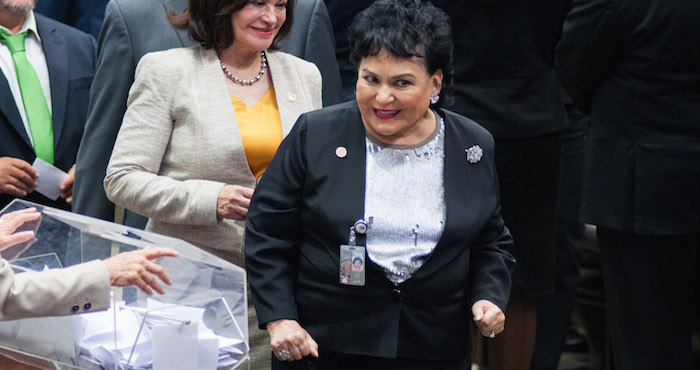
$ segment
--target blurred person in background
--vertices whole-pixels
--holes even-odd
[[[700,135],[700,25],[700,2],[689,0],[593,0],[574,2],[564,25],[562,38],[557,48],[557,71],[573,100],[584,112],[590,112],[590,127],[587,140],[582,215],[585,222],[595,225],[601,254],[608,324],[616,369],[697,369],[699,364],[692,361],[691,334],[697,326],[700,309]]]

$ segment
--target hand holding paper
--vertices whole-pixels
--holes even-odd
[[[66,200],[67,203],[70,204],[72,203],[73,188],[74,180],[75,168],[74,164],[68,172],[68,175],[59,186],[60,192],[60,197]]]
[[[27,162],[18,158],[6,157],[0,157],[0,193],[4,193],[18,197],[22,197],[32,192],[37,185],[38,172]]]
[[[35,190],[50,199],[57,200],[61,193],[60,187],[63,182],[69,175],[60,169],[52,165],[37,157],[32,166],[41,177],[38,181]],[[71,195],[72,193],[72,184],[71,186]]]

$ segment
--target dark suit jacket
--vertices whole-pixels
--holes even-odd
[[[455,101],[447,107],[474,120],[489,130],[497,140],[526,138],[559,132],[569,124],[562,99],[562,87],[553,70],[554,49],[559,37],[567,0],[499,0],[493,1],[471,0],[458,1],[448,0],[434,0],[434,4],[448,13],[452,20],[454,43]]]
[[[552,66],[555,45],[559,38],[568,0],[432,0],[433,4],[447,13],[451,17],[455,47],[454,56],[455,97],[453,102],[445,106],[474,120],[488,129],[497,140],[525,138],[558,132],[568,125],[567,115],[561,98],[564,94]],[[376,0],[325,0],[335,28],[337,57],[344,86],[346,99],[353,99],[356,79],[356,69],[349,60],[350,47],[345,32],[355,16]]]
[[[71,26],[90,34],[96,38],[98,37],[103,21],[107,0],[41,0],[36,3],[35,7],[35,11],[43,15]]]
[[[89,90],[94,74],[95,40],[87,34],[35,13],[38,32],[41,38],[49,73],[52,105],[52,118],[54,133],[54,165],[66,172],[74,165],[85,122],[89,96]],[[22,159],[32,164],[36,156],[5,77],[0,74],[0,156],[9,156]],[[61,198],[53,201],[33,191],[23,199],[69,210],[69,205]],[[0,209],[15,198],[7,194],[0,194]]]
[[[441,111],[446,126],[444,179],[447,210],[444,233],[434,251],[422,267],[409,280],[394,287],[381,269],[367,258],[366,286],[360,287],[339,285],[339,246],[348,242],[348,230],[364,213],[365,155],[365,132],[356,103],[352,101],[303,115],[281,146],[256,189],[246,221],[246,266],[261,327],[271,321],[284,318],[297,320],[321,346],[319,350],[393,358],[397,357],[431,359],[462,358],[470,352],[469,335],[472,303],[480,299],[487,299],[504,308],[510,292],[510,273],[515,262],[506,250],[513,241],[500,215],[497,177],[494,169],[493,139],[485,130],[471,120],[448,111]],[[479,144],[484,150],[484,158],[472,165],[466,160],[465,149]],[[347,149],[347,157],[339,158],[334,152],[340,145]]]
[[[107,4],[104,23],[99,40],[97,66],[94,87],[91,91],[89,115],[84,137],[79,151],[73,200],[73,211],[108,220],[114,220],[114,204],[107,199],[103,186],[106,168],[124,115],[129,88],[133,82],[136,66],[143,55],[149,52],[194,45],[186,31],[174,30],[165,17],[167,12],[181,12],[187,6],[187,0],[112,0]],[[295,4],[295,20],[291,33],[282,50],[313,62],[318,66],[323,78],[323,97],[325,106],[339,102],[340,78],[334,56],[334,48],[332,42],[332,32],[326,11],[321,0],[300,0]],[[125,223],[131,226],[145,227],[146,218],[127,211]]]
[[[575,1],[566,21],[562,38],[557,50],[558,72],[575,102],[590,113],[591,128],[589,132],[583,207],[585,221],[612,229],[640,234],[679,234],[700,232],[700,108],[700,3],[693,0],[591,0]]]
[[[342,102],[342,85],[338,66],[335,55],[335,42],[331,20],[323,0],[296,0],[294,10],[294,22],[291,32],[281,43],[281,50],[312,62],[319,68],[323,81],[323,106],[328,106]]]

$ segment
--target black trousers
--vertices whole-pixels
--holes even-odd
[[[318,359],[308,356],[298,361],[286,362],[282,362],[273,356],[272,361],[272,370],[470,370],[471,364],[469,353],[464,359],[448,360],[393,359],[381,358],[368,356],[350,355],[328,352],[322,352]]]
[[[556,216],[563,144],[563,137],[561,132],[536,137],[510,140],[497,140],[495,149],[496,155],[496,166],[499,178],[502,213],[503,218],[513,237],[514,243],[510,250],[517,262],[512,277],[511,299],[532,299],[553,293],[555,283],[555,258]]]
[[[700,234],[657,236],[645,236],[598,227],[597,232],[603,265],[603,275],[606,293],[608,323],[610,331],[616,370],[670,369],[679,370],[689,370],[693,369],[691,339],[694,322],[698,317],[700,290]]]
[[[537,324],[536,341],[530,367],[533,370],[557,370],[564,343],[568,331],[579,279],[580,252],[584,231],[584,225],[580,218],[580,214],[585,146],[585,137],[588,125],[588,117],[574,110],[569,113],[571,125],[564,133],[564,143],[557,204],[556,225],[555,264],[554,268],[555,278],[554,291],[550,294],[537,298]]]

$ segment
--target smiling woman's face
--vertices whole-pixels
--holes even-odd
[[[262,51],[268,49],[282,26],[286,20],[286,0],[254,0],[248,2],[244,7],[231,15],[234,32],[234,40],[233,44],[235,49],[243,51]]]
[[[413,145],[421,142],[429,137],[435,129],[435,120],[429,109],[431,93],[440,93],[443,72],[439,70],[434,74],[429,76],[423,59],[418,57],[406,58],[398,58],[382,50],[378,55],[365,57],[361,62],[358,71],[358,80],[356,86],[356,97],[364,126],[368,133],[381,142],[394,145]]]

